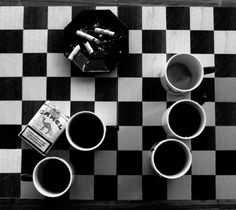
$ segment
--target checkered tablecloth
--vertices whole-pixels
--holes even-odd
[[[17,135],[33,116],[45,100],[50,100],[62,109],[64,113],[70,116],[81,110],[91,110],[98,114],[106,122],[108,129],[107,135],[103,145],[96,152],[82,152],[71,149],[67,142],[64,133],[48,155],[59,156],[71,161],[76,170],[75,181],[69,192],[65,195],[68,199],[87,200],[179,200],[236,199],[236,71],[236,8],[190,7],[77,7],[65,6],[31,7],[0,7],[0,154],[0,197],[7,197],[33,199],[33,198],[44,199],[36,191],[32,182],[21,181],[20,173],[31,173],[36,163],[43,157],[19,139]],[[207,101],[203,106],[207,116],[207,125],[203,133],[198,138],[186,142],[192,150],[193,160],[192,167],[186,175],[176,180],[166,180],[154,175],[149,165],[148,153],[150,148],[155,142],[165,139],[166,135],[161,125],[162,114],[171,103],[176,99],[167,94],[160,84],[160,72],[171,55],[182,52],[187,52],[197,56],[202,62],[204,66],[216,66],[216,73],[205,76],[202,86],[208,86],[211,93]],[[80,11],[86,9],[109,9],[121,18],[129,27],[129,54],[116,70],[108,74],[100,74],[93,77],[82,75],[77,68],[66,59],[63,54],[64,44],[63,29]],[[187,97],[197,100],[197,90]],[[119,131],[115,132],[111,125],[119,125]]]

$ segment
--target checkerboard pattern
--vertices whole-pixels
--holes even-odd
[[[71,149],[64,134],[60,138],[48,156],[59,156],[71,161],[76,170],[75,181],[69,192],[65,195],[65,199],[89,200],[181,200],[236,199],[236,70],[236,9],[228,8],[196,7],[80,7],[62,6],[40,7],[19,7],[0,7],[0,131],[1,135],[0,148],[0,197],[15,197],[25,199],[45,199],[35,190],[32,182],[20,180],[20,173],[31,173],[36,163],[43,157],[19,139],[17,135],[20,131],[29,121],[46,99],[50,100],[63,110],[64,114],[71,115],[82,110],[90,110],[95,112],[105,121],[108,128],[106,138],[102,146],[94,152],[82,152]],[[204,66],[216,66],[216,73],[205,76],[202,87],[185,97],[190,97],[194,100],[198,100],[199,90],[206,86],[210,93],[207,101],[203,106],[207,116],[207,125],[204,131],[198,138],[186,142],[192,150],[193,160],[192,167],[186,175],[176,180],[165,180],[154,174],[150,168],[148,155],[150,149],[153,144],[167,137],[161,125],[161,117],[166,108],[178,98],[174,98],[163,89],[160,82],[160,73],[166,62],[173,54],[183,52],[192,53],[200,59]],[[66,59],[63,54],[64,50],[63,29],[80,11],[86,9],[109,9],[121,18],[129,27],[129,54],[116,70],[108,74],[100,74],[93,77],[82,75],[77,68]],[[113,129],[112,125],[119,125],[119,132]]]

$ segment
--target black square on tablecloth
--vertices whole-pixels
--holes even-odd
[[[142,54],[129,54],[122,60],[123,61],[119,63],[117,67],[117,72],[119,77],[141,77],[142,75]]]
[[[142,178],[143,197],[143,200],[158,200],[167,199],[167,180],[163,178],[156,175],[144,175]]]
[[[236,151],[216,151],[216,174],[219,175],[236,175]]]
[[[23,49],[23,30],[0,30],[0,41],[1,39],[0,46],[0,53],[22,53]]]
[[[62,78],[52,77],[48,77],[47,80],[47,99],[50,100],[62,100],[62,101],[66,100],[70,100],[70,82],[71,82],[70,78],[66,77],[65,78],[61,77]]]
[[[118,105],[118,124],[121,125],[128,125],[126,126],[133,125],[142,125],[142,102],[119,102]]]
[[[117,200],[117,176],[105,175],[95,175],[94,178],[94,199],[97,200]]]
[[[1,77],[0,80],[0,100],[21,100],[22,98],[22,78],[20,77]]]
[[[166,31],[162,30],[143,30],[142,33],[142,41],[143,53],[166,53]]]
[[[118,151],[117,154],[117,174],[120,175],[141,175],[142,173],[142,151]]]
[[[21,173],[24,174],[32,174],[34,169],[34,168],[38,162],[44,158],[44,156],[43,156],[38,152],[34,149],[23,149],[22,152],[22,158]]]
[[[143,150],[150,150],[153,145],[158,142],[162,140],[166,139],[167,136],[162,126],[143,126],[142,134],[143,146]]]
[[[201,134],[197,137],[191,141],[191,149],[194,150],[215,150],[215,143],[216,145],[215,138],[215,127],[213,126],[206,126]]]
[[[117,100],[118,92],[118,79],[116,78],[96,78],[95,81],[95,100],[98,101],[115,101]]]
[[[216,195],[215,195],[216,190],[215,181],[215,176],[211,175],[195,175],[197,176],[192,176],[192,199],[195,200],[211,200],[215,199]]]
[[[45,101],[23,101],[22,106],[22,124],[25,125],[29,123],[29,122],[32,118],[38,111],[40,107],[41,107],[44,102]]]
[[[91,6],[93,5],[89,6],[73,6],[72,9],[72,19],[74,19],[78,14],[79,16],[79,13],[85,10],[95,10],[95,6]]]
[[[105,138],[103,142],[99,147],[99,150],[117,150],[118,140],[118,132],[119,132],[115,126],[106,126],[106,133]]]
[[[52,150],[69,150],[70,146],[70,145],[66,137],[65,131],[63,132],[62,133],[56,141],[57,142],[53,145]]]
[[[23,76],[46,76],[47,57],[46,53],[27,53],[23,54]]]
[[[83,111],[89,111],[94,112],[94,105],[95,103],[91,101],[71,101],[71,116],[78,112]]]
[[[214,102],[215,100],[215,83],[214,78],[204,78],[201,83],[196,89],[191,92],[191,99],[200,103],[200,100],[198,99],[202,99],[204,95],[206,96],[205,101],[208,102]]]
[[[74,167],[75,171],[75,174],[80,175],[93,175],[94,173],[94,151],[89,151],[87,152],[76,150],[75,149],[70,151],[70,161]]]
[[[166,8],[167,24],[167,30],[189,30],[190,28],[190,11],[189,7],[168,7]]]
[[[13,125],[0,125],[0,131],[2,138],[1,136],[0,147],[2,149],[13,149],[20,148],[21,142],[20,144],[20,139],[19,141],[18,137],[17,137],[21,130],[21,125],[15,125],[11,124]]]
[[[7,173],[1,173],[0,176],[0,197],[8,198],[10,197],[15,198],[19,198],[20,196],[20,174],[16,173],[15,174]]]
[[[178,53],[167,53],[166,56],[166,62],[172,57]]]
[[[236,66],[236,55],[230,54],[215,54],[215,69],[216,71],[215,76],[218,77],[236,77],[236,70],[235,72]]]
[[[142,8],[137,6],[124,7],[120,6],[119,8],[118,6],[118,15],[121,20],[127,25],[130,30],[133,29],[142,29]]]
[[[191,53],[196,53],[209,54],[213,54],[214,52],[214,32],[212,31],[191,31],[190,35],[191,37]]]
[[[214,29],[217,30],[236,30],[236,17],[235,8],[221,8],[215,7],[214,10]]]
[[[216,125],[222,126],[229,125],[236,125],[236,103],[220,102],[216,102],[215,105],[216,123]]]
[[[143,101],[166,101],[166,90],[162,87],[161,83],[160,78],[143,78],[143,94],[142,92],[143,97]]]
[[[168,108],[176,102],[174,101],[168,101],[167,104],[166,108],[167,107]]]
[[[48,17],[48,7],[40,6],[42,7],[35,7],[29,6],[31,7],[24,7],[24,29],[47,29]]]
[[[48,30],[48,49],[47,49],[49,53],[64,53],[66,48],[64,36],[64,31],[62,30]]]

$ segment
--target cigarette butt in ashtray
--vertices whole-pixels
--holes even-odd
[[[112,31],[109,30],[96,27],[94,30],[95,33],[107,35],[112,37],[113,36],[116,34],[114,33],[116,32]]]
[[[84,42],[84,45],[89,55],[91,55],[94,51],[90,44],[88,43],[90,42],[86,42],[85,44]]]
[[[89,41],[93,42],[97,44],[100,44],[100,41],[98,39],[91,35],[79,30],[77,30],[76,33],[76,35],[80,36],[80,37],[88,40]]]
[[[69,60],[73,60],[74,57],[80,50],[81,49],[79,44],[77,45],[76,45],[74,49],[72,51],[68,57]]]

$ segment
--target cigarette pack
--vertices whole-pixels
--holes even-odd
[[[50,101],[46,101],[26,126],[19,134],[18,136],[25,141],[32,147],[42,154],[42,155],[46,155],[49,151],[58,138],[62,133],[66,127],[67,124],[70,118],[62,114],[60,110],[55,107]]]

